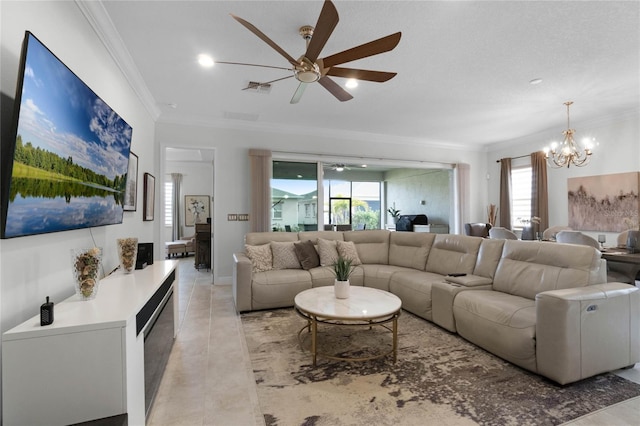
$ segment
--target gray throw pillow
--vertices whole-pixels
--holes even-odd
[[[301,241],[294,244],[295,253],[303,269],[308,270],[320,266],[320,262],[318,254],[313,244],[309,239],[305,241]]]

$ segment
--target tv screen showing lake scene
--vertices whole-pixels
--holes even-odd
[[[123,209],[132,132],[132,128],[37,39],[31,33],[26,32],[16,103],[19,109],[14,151],[10,184],[6,204],[5,224],[3,237],[7,238],[122,223]]]

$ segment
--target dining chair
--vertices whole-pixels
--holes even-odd
[[[573,229],[565,225],[558,225],[556,226],[552,226],[544,230],[542,235],[542,239],[545,240],[553,240],[555,239],[558,232],[566,230],[571,230]]]
[[[503,227],[492,227],[489,231],[489,238],[494,239],[505,239],[516,240],[519,238],[518,237],[514,232]]]
[[[579,231],[562,230],[556,234],[556,241],[559,243],[565,243],[574,244],[585,245],[593,247],[597,249],[601,249],[600,243],[594,238]]]

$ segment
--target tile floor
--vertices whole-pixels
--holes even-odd
[[[240,320],[235,312],[230,285],[212,285],[212,275],[206,271],[198,271],[193,268],[193,257],[180,260],[180,329],[157,395],[147,421],[148,426],[191,426],[199,425],[242,426],[265,425],[259,404],[253,375]],[[639,397],[587,415],[566,424],[574,426],[621,425],[637,424],[640,417],[640,397]],[[617,372],[622,376],[640,384],[640,363],[636,368]]]

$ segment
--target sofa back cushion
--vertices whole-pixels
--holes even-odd
[[[390,232],[389,261],[390,265],[406,267],[424,271],[426,263],[431,248],[435,239],[436,234],[419,232]]]
[[[505,239],[482,239],[476,262],[475,268],[473,274],[493,279],[500,259],[502,254]]]
[[[298,236],[296,233],[278,232],[250,232],[245,235],[245,244],[250,245],[262,245],[271,243],[272,241],[279,242],[292,242],[298,241]]]
[[[354,241],[360,260],[363,264],[388,264],[389,246],[390,231],[384,230],[362,230],[358,231],[344,231],[344,241]]]
[[[437,234],[427,260],[426,271],[446,275],[452,273],[460,273],[473,274],[480,245],[483,239],[479,237],[472,237],[460,235],[442,234]]]
[[[297,238],[301,241],[307,240],[311,240],[317,246],[317,239],[320,238],[327,240],[339,240],[344,241],[343,232],[329,231],[305,231],[297,233]]]
[[[596,273],[601,267],[600,252],[593,247],[546,242],[530,241],[506,240],[504,244],[502,256],[499,262],[493,282],[493,289],[499,291],[531,299],[535,299],[536,294],[545,291],[586,286],[590,284],[595,284],[593,277],[602,275]]]

